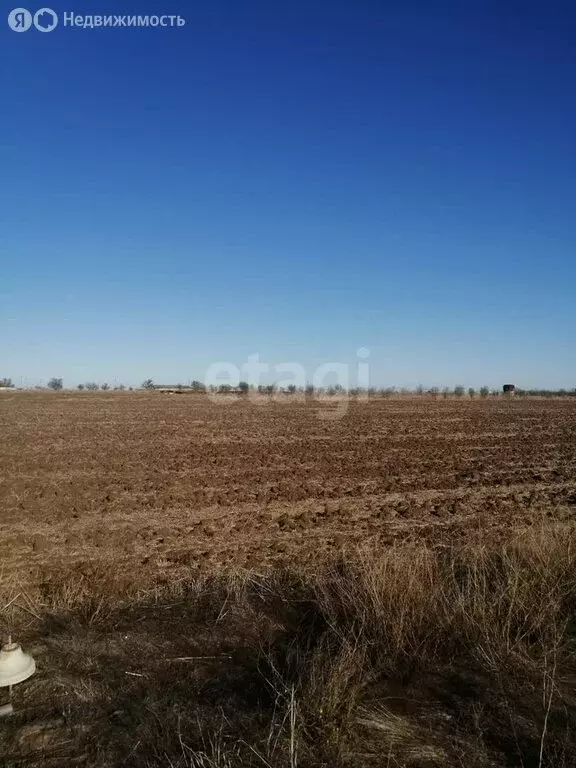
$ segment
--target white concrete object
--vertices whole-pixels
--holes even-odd
[[[29,655],[23,652],[19,644],[11,642],[11,638],[9,636],[8,643],[4,645],[0,651],[0,687],[6,687],[15,685],[24,681],[34,674],[36,667],[34,659]]]

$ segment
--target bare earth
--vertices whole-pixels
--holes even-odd
[[[225,564],[259,569],[280,561],[308,562],[356,543],[389,544],[397,540],[424,539],[435,547],[498,536],[510,529],[576,516],[576,398],[542,400],[394,398],[352,403],[342,419],[328,419],[342,403],[295,401],[253,403],[240,398],[216,404],[203,396],[167,396],[156,394],[11,394],[0,396],[0,558],[3,576],[30,584],[60,570],[108,562],[118,573],[191,571]]]

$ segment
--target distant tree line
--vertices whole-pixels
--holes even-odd
[[[125,385],[120,383],[115,385],[111,388],[109,384],[106,382],[99,384],[95,382],[88,382],[84,384],[77,384],[77,389],[80,391],[108,391],[112,389],[114,391],[124,391],[127,389]],[[131,391],[134,389],[130,386],[129,391]]]
[[[485,385],[477,388],[460,385],[440,388],[435,386],[427,389],[420,385],[414,388],[389,386],[385,387],[352,387],[347,389],[340,384],[319,387],[309,384],[303,387],[292,384],[283,387],[274,383],[255,386],[241,380],[237,385],[227,384],[215,384],[207,385],[198,380],[193,380],[190,384],[157,385],[151,377],[142,382],[140,389],[150,391],[161,389],[179,390],[183,392],[221,394],[247,394],[254,391],[264,395],[284,394],[288,395],[315,396],[323,395],[328,396],[348,395],[354,397],[379,397],[426,396],[434,398],[483,398],[506,397],[502,390],[489,387]],[[515,388],[514,397],[575,397],[576,387],[572,389]],[[126,387],[123,383],[116,384],[112,387],[106,382],[100,384],[93,381],[77,384],[76,390],[89,392],[104,391],[133,391],[134,387]],[[36,386],[35,390],[43,390],[47,388],[54,391],[64,390],[63,378],[53,376],[47,383],[46,387]],[[0,378],[0,388],[16,388],[11,378]]]
[[[426,389],[420,385],[415,388],[388,386],[390,387],[352,387],[347,389],[340,384],[323,387],[316,387],[311,384],[301,387],[292,384],[282,387],[274,383],[255,386],[241,380],[237,385],[228,384],[208,385],[196,380],[187,385],[180,384],[168,386],[156,385],[150,377],[142,383],[141,388],[145,390],[171,389],[199,393],[223,394],[256,392],[268,395],[279,393],[290,395],[326,395],[330,396],[347,395],[359,397],[426,396],[449,398],[477,397],[484,398],[506,396],[501,389],[491,388],[485,385],[478,388],[457,385],[453,387],[433,387]],[[554,390],[542,389],[515,389],[514,396],[555,397],[576,396],[576,387],[571,390],[563,389]]]

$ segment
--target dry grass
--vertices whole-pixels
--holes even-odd
[[[38,675],[15,690],[16,716],[0,723],[0,760],[2,765],[167,766],[196,768],[385,766],[571,766],[576,752],[576,672],[575,663],[576,529],[566,525],[532,530],[510,538],[504,545],[432,550],[423,545],[397,546],[380,551],[356,550],[311,569],[273,569],[263,574],[235,570],[169,583],[143,583],[141,574],[119,580],[110,571],[64,574],[41,585],[36,593],[6,590],[1,599],[0,630],[12,629],[38,659]]]

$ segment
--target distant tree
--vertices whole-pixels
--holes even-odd
[[[449,395],[450,391],[451,390],[447,387],[443,387],[442,391],[442,395],[444,399],[447,399]]]
[[[429,392],[433,397],[437,397],[439,393],[439,389],[437,386],[433,386],[429,391]]]
[[[121,383],[117,385],[114,388],[115,391],[124,391],[126,388],[124,384]]]
[[[101,388],[102,391],[107,391],[110,389],[109,384],[105,382],[105,383],[102,384],[100,388]]]
[[[144,380],[142,384],[142,388],[146,390],[150,390],[154,389],[154,384],[153,379],[149,378]]]
[[[454,387],[454,395],[457,397],[461,397],[465,394],[465,389],[463,385],[458,385]]]
[[[489,393],[489,388],[486,386],[481,386],[479,392],[480,392],[480,396],[484,398],[488,397]]]
[[[287,386],[287,390],[289,394],[295,394],[297,390],[297,388],[295,384],[290,384]]]
[[[197,380],[193,380],[191,383],[191,389],[195,392],[205,392],[206,390],[206,385],[201,382]]]
[[[11,378],[4,378],[0,379],[0,387],[7,388],[12,388],[15,386],[14,385]]]
[[[58,378],[54,377],[49,380],[47,386],[54,391],[58,391],[63,389],[63,382],[62,378]]]
[[[238,388],[242,394],[244,394],[248,393],[249,389],[249,385],[248,383],[244,381],[240,381],[238,385]]]
[[[468,390],[468,394],[470,398],[474,398],[476,394],[476,392],[474,388],[473,387],[469,387]]]
[[[228,393],[232,390],[232,386],[229,384],[221,384],[218,388],[218,392],[223,394]]]
[[[89,391],[97,391],[99,387],[97,383],[95,382],[87,382],[85,385],[85,389]]]
[[[420,383],[416,388],[416,394],[418,395],[422,395],[424,391],[423,387]]]
[[[83,391],[85,387],[84,388],[84,384],[78,384],[77,388],[79,391]]]
[[[314,395],[315,391],[315,387],[311,384],[307,384],[305,387],[305,395],[310,397]]]

